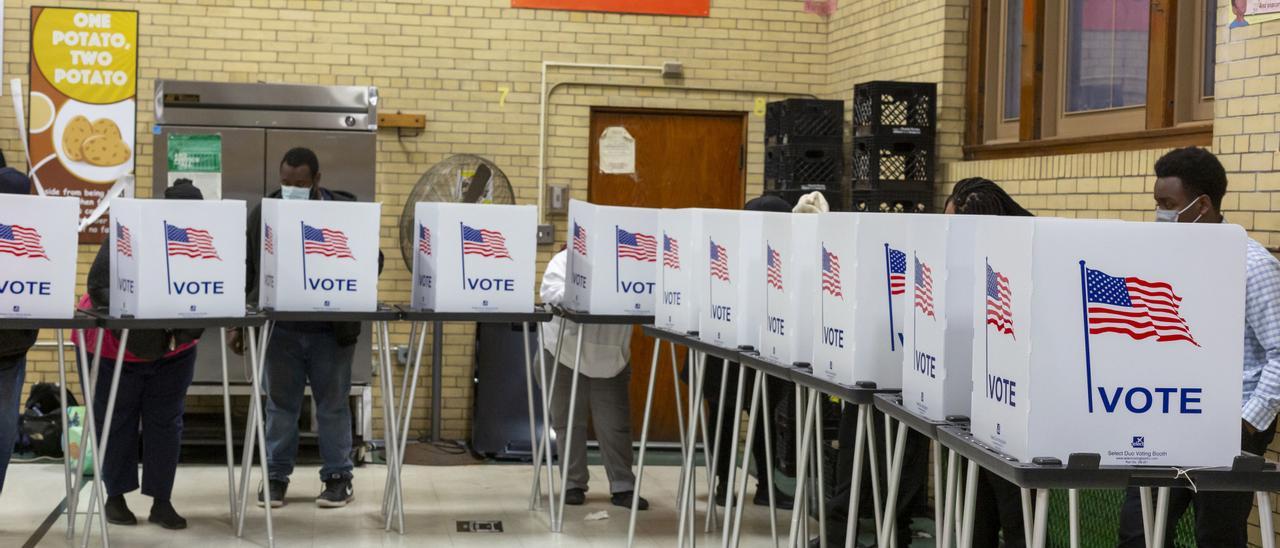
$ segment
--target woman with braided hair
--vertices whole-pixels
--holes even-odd
[[[971,177],[960,181],[956,184],[947,200],[944,212],[950,214],[996,215],[1007,216],[1033,216],[1033,214],[1014,201],[1003,189],[994,182],[988,179],[979,177]]]

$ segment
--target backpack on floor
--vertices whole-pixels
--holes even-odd
[[[61,408],[58,385],[49,383],[38,383],[32,387],[23,412],[19,419],[19,450],[41,456],[59,458],[63,456],[61,441],[63,433],[61,425],[63,409]],[[68,393],[68,405],[76,405],[74,396]]]

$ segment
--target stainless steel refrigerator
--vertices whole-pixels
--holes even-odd
[[[263,198],[279,188],[279,167],[286,150],[300,146],[312,149],[318,155],[322,187],[351,192],[361,201],[375,201],[375,154],[377,91],[375,87],[221,83],[165,80],[156,82],[153,160],[153,196],[162,195],[170,180],[169,143],[173,135],[220,135],[222,198],[245,200],[250,212]],[[221,383],[221,342],[217,330],[207,331],[199,346],[194,383]],[[371,328],[364,324],[353,363],[352,384],[367,385],[371,377]],[[231,383],[248,384],[248,364],[243,358],[228,352]],[[259,250],[246,250],[255,255]]]

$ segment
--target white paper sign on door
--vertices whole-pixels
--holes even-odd
[[[599,165],[602,172],[608,174],[635,174],[635,154],[636,145],[634,137],[623,127],[615,126],[604,129],[599,141]]]

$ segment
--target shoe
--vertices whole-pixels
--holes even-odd
[[[285,497],[288,486],[288,482],[276,480],[269,480],[268,484],[270,492],[271,508],[279,508],[285,506]],[[263,494],[260,486],[258,495],[257,504],[260,508],[264,506]]]
[[[577,506],[585,504],[585,492],[583,489],[575,488],[570,488],[565,491],[564,496],[564,504]]]
[[[159,525],[165,529],[174,530],[187,529],[187,521],[177,513],[170,501],[156,499],[153,503],[148,521]]]
[[[611,501],[613,505],[630,509],[632,505],[634,495],[634,491],[625,491],[612,494]],[[638,510],[643,511],[649,509],[649,504],[647,500],[639,496],[637,506]]]
[[[351,477],[344,478],[339,477],[337,478],[325,480],[325,488],[316,499],[317,506],[324,508],[336,508],[345,506],[354,499]]]
[[[136,517],[129,509],[123,495],[119,495],[108,497],[105,503],[105,516],[109,524],[120,525],[136,525],[137,521]]]
[[[794,506],[794,500],[792,496],[785,493],[775,488],[774,493],[774,504],[777,509],[784,510],[792,510]],[[764,486],[758,486],[756,493],[753,498],[753,503],[757,506],[769,506],[769,499],[768,492]]]

